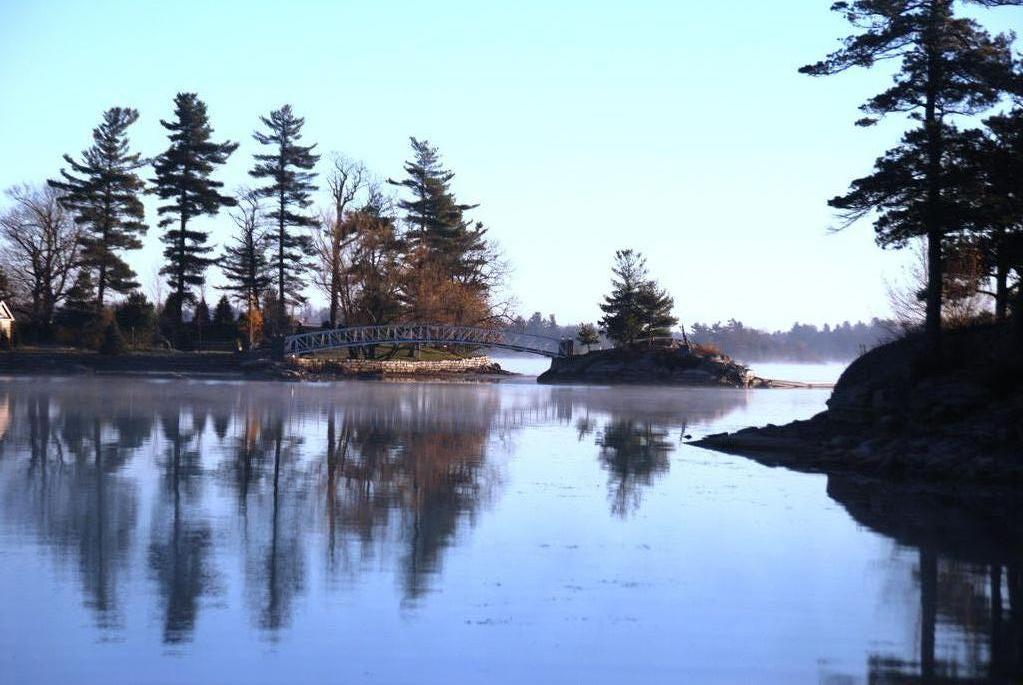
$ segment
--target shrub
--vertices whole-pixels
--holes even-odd
[[[127,346],[119,326],[118,326],[116,318],[111,318],[104,331],[99,350],[101,354],[113,356],[122,354],[126,351]]]
[[[712,343],[703,343],[701,344],[694,344],[693,348],[696,353],[706,356],[724,356],[724,354],[719,347]]]

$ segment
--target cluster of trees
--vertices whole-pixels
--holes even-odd
[[[899,249],[919,239],[925,243],[924,289],[913,295],[923,301],[924,327],[934,344],[958,300],[971,297],[993,281],[994,318],[1006,321],[1013,290],[1018,294],[1016,318],[1023,329],[1023,203],[1020,187],[1023,167],[1023,68],[1012,50],[1013,35],[991,35],[976,20],[956,14],[960,6],[1023,6],[1023,0],[857,0],[834,3],[833,8],[858,30],[844,40],[842,47],[821,61],[801,68],[801,72],[815,76],[833,75],[855,67],[872,67],[879,63],[896,64],[892,86],[864,102],[858,126],[870,126],[891,114],[908,114],[914,123],[898,144],[878,159],[871,174],[853,181],[848,192],[829,201],[848,225],[870,215],[879,245]],[[1011,101],[1013,105],[975,124],[976,119]],[[960,267],[975,256],[980,271]]]
[[[748,327],[733,319],[725,323],[717,322],[713,324],[694,323],[689,330],[689,340],[694,344],[716,348],[747,362],[779,360],[796,361],[844,361],[852,359],[890,338],[896,326],[894,322],[875,318],[868,323],[860,322],[853,324],[847,321],[834,326],[827,324],[820,328],[813,325],[796,323],[789,330],[770,332]]]
[[[412,320],[480,325],[494,323],[500,311],[494,294],[503,276],[502,263],[482,224],[466,216],[476,205],[459,204],[449,186],[454,174],[443,166],[437,150],[426,141],[411,139],[413,155],[402,178],[377,184],[363,165],[335,154],[324,177],[329,200],[321,210],[314,207],[319,157],[314,146],[301,144],[304,121],[287,105],[259,119],[263,127],[252,135],[260,147],[249,173],[256,186],[227,194],[215,175],[238,148],[236,141],[217,141],[205,104],[195,93],[180,93],[175,97],[173,118],[159,122],[167,132],[168,148],[150,160],[131,148],[128,131],[140,116],[135,109],[116,107],[105,112],[89,146],[77,157],[66,155],[58,178],[36,186],[26,185],[7,190],[9,205],[0,216],[0,296],[17,308],[23,332],[37,340],[87,341],[91,331],[124,326],[159,334],[176,346],[187,347],[206,335],[234,336],[239,329],[251,345],[295,328],[294,312],[305,304],[309,280],[327,296],[329,326]],[[158,197],[157,224],[164,247],[161,270],[170,294],[148,303],[125,256],[140,247],[148,230],[143,195]],[[209,220],[226,210],[237,228],[231,241],[218,253],[210,238]],[[217,264],[225,281],[213,318],[205,299],[208,271]],[[397,197],[386,194],[384,187],[396,189]],[[243,312],[236,318],[231,301]]]

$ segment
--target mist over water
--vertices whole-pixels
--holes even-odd
[[[3,681],[45,683],[278,682],[853,682],[941,673],[978,678],[1019,668],[1020,605],[1019,521],[1006,514],[973,515],[932,494],[844,478],[794,473],[690,447],[686,437],[808,417],[823,409],[828,390],[746,391],[725,389],[541,387],[526,383],[344,383],[300,384],[32,378],[0,382],[0,582],[5,589],[0,624]]]

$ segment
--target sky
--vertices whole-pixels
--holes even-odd
[[[460,201],[480,204],[473,216],[487,225],[511,266],[507,289],[521,313],[554,314],[561,323],[597,320],[615,249],[632,248],[646,254],[651,274],[673,295],[681,322],[739,319],[748,325],[781,330],[797,321],[818,324],[890,315],[886,285],[903,279],[910,256],[876,248],[869,222],[835,233],[836,218],[825,202],[869,170],[875,157],[896,142],[907,123],[896,119],[870,129],[854,128],[860,102],[888,85],[888,74],[877,69],[815,80],[796,71],[834,49],[850,27],[828,10],[831,0],[619,2],[584,0],[497,2],[197,1],[151,2],[0,0],[0,188],[57,177],[64,152],[78,156],[107,107],[131,106],[142,115],[130,131],[134,149],[153,157],[167,146],[160,118],[170,118],[176,92],[197,92],[207,104],[216,135],[242,144],[218,176],[230,189],[249,183],[258,117],[288,102],[306,120],[305,139],[327,158],[334,151],[362,161],[378,178],[399,177],[411,135],[433,142],[456,177],[451,185]],[[154,200],[148,199],[150,230],[143,249],[126,256],[150,294],[162,256]],[[977,13],[989,30],[1023,29],[1023,9],[1001,8]],[[225,213],[205,221],[217,245],[229,242],[234,224]]]

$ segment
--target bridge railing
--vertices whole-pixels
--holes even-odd
[[[572,352],[572,341],[500,329],[429,324],[403,324],[393,325],[361,326],[319,330],[287,337],[283,348],[286,355],[299,355],[328,350],[384,344],[413,344],[462,345],[499,348],[525,352],[551,357],[571,356]]]

